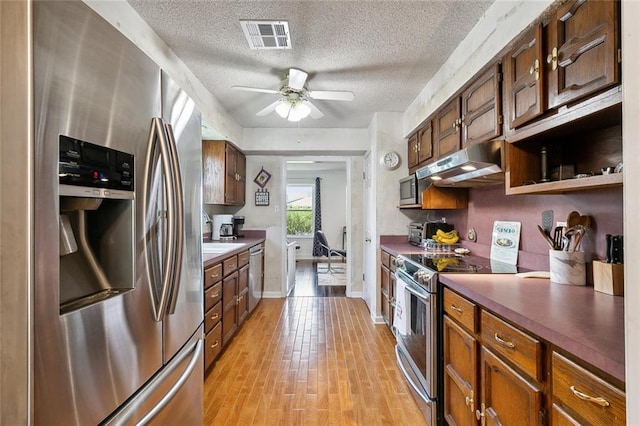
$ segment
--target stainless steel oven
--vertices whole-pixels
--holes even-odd
[[[396,350],[397,362],[410,387],[419,406],[429,425],[441,424],[440,414],[442,410],[438,409],[441,399],[438,395],[441,388],[438,363],[441,358],[441,329],[439,321],[437,272],[416,265],[400,254],[397,260],[396,279],[397,293],[394,320],[394,331],[397,341]]]

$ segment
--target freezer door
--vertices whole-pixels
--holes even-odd
[[[103,425],[178,425],[201,425],[203,421],[203,357],[204,341],[202,337],[203,330],[201,326],[183,348],[163,369],[132,398],[109,418]]]
[[[165,361],[173,357],[203,321],[203,273],[201,243],[202,239],[201,220],[202,203],[201,116],[193,100],[174,82],[162,71],[162,116],[167,126],[168,137],[175,145],[181,178],[183,219],[177,232],[182,239],[181,246],[182,255],[176,257],[181,263],[175,266],[174,276],[175,280],[167,311],[164,317],[164,357]]]
[[[82,2],[33,2],[34,52],[34,207],[35,221],[33,239],[35,257],[34,312],[34,375],[34,424],[90,425],[99,423],[124,402],[162,367],[162,323],[154,321],[151,290],[141,250],[144,238],[140,185],[151,117],[160,115],[160,69],[144,53]],[[126,282],[123,293],[76,309],[60,310],[64,299],[61,283],[70,282],[80,287],[87,284],[83,279],[67,280],[65,274],[75,274],[74,261],[86,263],[81,252],[60,256],[60,202],[58,180],[59,138],[61,134],[134,155],[135,165],[135,199],[124,202],[125,210],[111,209],[115,232],[95,226],[87,227],[87,239],[93,246],[108,280]],[[121,237],[129,227],[128,243],[123,243]],[[75,289],[62,286],[70,294],[79,294]],[[87,210],[88,219],[95,213]],[[97,238],[97,230],[105,237]],[[117,236],[118,243],[108,236]]]

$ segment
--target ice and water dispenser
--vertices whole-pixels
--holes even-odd
[[[134,288],[134,226],[135,220],[134,203],[134,155],[61,135],[59,141],[59,179],[58,190],[59,196],[60,262],[59,275],[60,313],[64,314],[104,300]]]

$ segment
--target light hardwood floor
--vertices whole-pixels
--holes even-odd
[[[204,417],[206,425],[322,425],[326,424],[347,425],[420,425],[425,423],[396,365],[394,350],[394,338],[386,326],[372,324],[364,300],[341,297],[290,297],[286,299],[263,299],[207,376],[204,385]]]

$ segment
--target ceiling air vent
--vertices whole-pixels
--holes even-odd
[[[249,43],[251,49],[291,49],[291,42],[288,24],[286,21],[251,21],[241,20],[241,25],[246,38]]]

